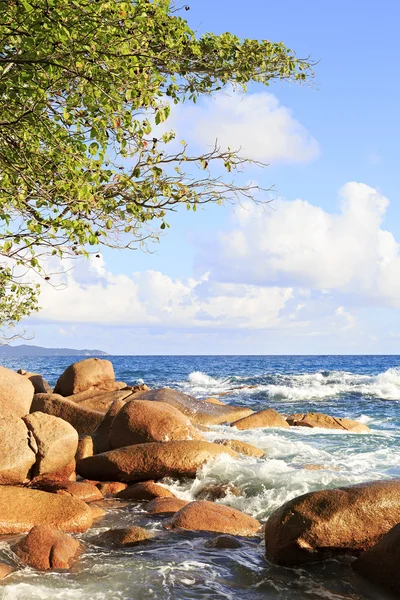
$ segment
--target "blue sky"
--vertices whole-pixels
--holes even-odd
[[[189,2],[191,9],[184,14],[198,33],[230,31],[242,37],[263,38],[284,42],[301,56],[310,56],[317,62],[314,88],[277,83],[267,88],[252,86],[244,99],[232,92],[178,111],[171,119],[178,134],[199,147],[217,138],[242,145],[250,153],[271,164],[266,170],[248,169],[242,181],[255,180],[263,187],[274,185],[273,202],[265,211],[251,205],[244,207],[213,207],[193,213],[184,210],[170,218],[171,228],[152,253],[106,251],[98,263],[81,265],[68,275],[68,288],[58,291],[43,289],[43,310],[25,323],[26,332],[36,334],[33,343],[49,346],[97,347],[116,354],[268,354],[397,353],[400,346],[400,212],[399,195],[400,129],[398,91],[400,2],[394,1],[326,1],[286,2],[206,0]]]

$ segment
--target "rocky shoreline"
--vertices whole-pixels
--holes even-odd
[[[272,409],[255,412],[246,407],[229,406],[216,398],[198,399],[168,388],[151,390],[146,385],[130,386],[115,380],[112,362],[91,357],[73,364],[62,373],[53,391],[41,375],[0,368],[0,534],[7,535],[11,561],[0,565],[0,577],[6,578],[14,571],[27,565],[40,571],[71,569],[85,548],[73,535],[85,531],[104,517],[104,497],[115,498],[117,502],[141,503],[149,518],[162,516],[165,533],[173,537],[175,531],[198,532],[204,531],[216,534],[207,543],[207,548],[232,549],[265,537],[266,559],[280,565],[295,567],[345,554],[357,558],[352,564],[356,572],[396,594],[400,593],[400,580],[396,567],[400,514],[400,480],[389,480],[308,493],[287,502],[262,523],[247,514],[217,502],[222,498],[237,493],[230,481],[201,489],[193,502],[177,498],[163,483],[164,478],[192,478],[207,461],[226,454],[235,459],[242,454],[262,458],[262,450],[235,439],[235,430],[262,428],[318,427],[368,435],[369,427],[357,421],[319,413],[283,415]],[[109,550],[147,544],[154,534],[146,527],[133,526],[107,530],[93,541]],[[232,439],[207,441],[204,434],[211,425],[231,424]]]

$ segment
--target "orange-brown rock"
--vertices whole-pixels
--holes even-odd
[[[115,382],[115,377],[112,363],[108,360],[96,358],[88,358],[75,363],[69,366],[59,378],[53,392],[65,396],[69,396],[91,389],[105,389],[108,391],[109,382]]]
[[[247,536],[255,536],[259,531],[261,526],[259,522],[252,517],[233,508],[223,505],[203,500],[189,503],[189,504],[177,512],[170,520],[166,527],[173,529],[180,529],[196,531],[210,531],[234,535]]]
[[[206,397],[204,401],[209,403],[214,404],[220,405],[227,406],[227,405],[217,398],[213,397]]]
[[[358,573],[374,584],[381,587],[391,593],[396,598],[400,598],[400,573],[399,569],[400,559],[400,524],[397,524],[375,545],[362,554],[352,564],[353,569]]]
[[[78,444],[78,433],[72,425],[61,418],[38,411],[24,417],[24,421],[27,427],[32,434],[35,440],[37,449],[36,456],[36,462],[33,471],[34,476],[55,472],[69,464],[74,460]]]
[[[25,482],[32,467],[35,463],[36,459],[36,449],[34,439],[32,440],[29,432],[23,420],[16,416],[4,416],[0,415],[0,484],[16,484]]]
[[[248,443],[244,442],[240,440],[232,439],[218,439],[213,442],[223,445],[240,454],[258,458],[264,457],[264,452],[260,449]]]
[[[133,526],[133,527],[110,529],[102,533],[91,539],[91,542],[97,545],[109,547],[113,548],[130,547],[145,543],[153,537],[152,533],[144,528],[137,526]]]
[[[91,526],[93,519],[92,514],[88,506],[82,501],[67,495],[54,494],[35,489],[11,486],[0,486],[0,535],[7,534],[16,534],[28,531],[36,525],[49,525],[66,532],[84,532]]]
[[[80,435],[93,433],[104,417],[103,413],[82,407],[78,404],[67,399],[58,394],[35,394],[32,404],[31,413],[38,411],[58,417],[66,421],[72,425]]]
[[[140,482],[130,486],[117,493],[117,498],[125,500],[133,500],[138,501],[147,500],[149,501],[161,497],[167,497],[174,498],[175,496],[172,492],[163,486],[154,482],[151,479],[150,481]]]
[[[77,403],[81,406],[84,407],[101,412],[105,414],[108,410],[115,400],[119,400],[126,401],[132,397],[133,397],[132,392],[128,390],[117,390],[94,395],[96,396],[91,396],[78,402],[77,401],[74,396],[70,396],[68,399],[72,400]]]
[[[297,414],[287,417],[287,421],[290,426],[297,426],[313,428],[315,427],[331,429],[337,429],[345,431],[351,431],[357,433],[362,433],[371,432],[368,426],[359,422],[347,418],[335,417],[321,413],[309,413],[303,414]]]
[[[238,539],[232,536],[228,535],[220,535],[205,542],[204,546],[207,548],[224,549],[234,549],[242,547],[243,545]]]
[[[73,564],[83,549],[82,544],[77,540],[53,527],[46,525],[39,525],[32,528],[29,533],[12,548],[15,553],[23,564],[30,566],[38,570],[43,571],[54,569],[69,569]]]
[[[224,405],[220,405],[208,403],[172,389],[167,388],[159,389],[135,393],[135,399],[140,400],[146,400],[164,402],[176,408],[189,418],[194,425],[208,425],[225,423],[230,423],[250,414],[254,411],[246,407],[240,407]]]
[[[0,415],[8,416],[22,417],[30,412],[34,392],[34,388],[31,382],[25,377],[7,368],[0,366]]]
[[[223,446],[204,441],[185,440],[187,441],[155,442],[130,446],[114,450],[83,459],[77,465],[78,472],[83,478],[91,479],[120,481],[129,482],[153,479],[161,479],[166,476],[175,477],[194,477],[198,469],[209,460],[226,453],[234,458],[238,455],[231,450]]]
[[[235,496],[237,497],[241,495],[241,490],[236,486],[231,483],[226,483],[224,484],[209,484],[202,487],[196,494],[196,500],[206,500],[213,501],[227,497],[229,495]]]
[[[164,497],[160,497],[154,499],[147,504],[145,508],[146,512],[152,515],[170,515],[177,512],[185,506],[190,502],[176,498]]]
[[[289,501],[272,514],[266,524],[265,537],[267,554],[278,564],[290,566],[321,560],[342,553],[358,553],[373,546],[396,524],[400,521],[400,480],[388,480],[308,493]]]
[[[30,372],[21,369],[16,372],[19,374],[30,380],[34,388],[34,393],[52,393],[52,389],[48,382],[42,377],[42,375]]]
[[[48,492],[68,495],[78,499],[86,503],[102,500],[103,496],[102,492],[97,487],[91,483],[82,481],[70,482],[65,481],[63,482],[42,484],[40,489]]]
[[[276,411],[270,408],[250,415],[230,424],[240,430],[244,430],[256,428],[265,428],[269,427],[290,428],[285,418]]]
[[[74,458],[69,464],[55,472],[49,473],[35,477],[31,480],[30,485],[32,487],[37,487],[40,489],[42,485],[57,483],[61,482],[76,481],[76,471],[75,473],[76,463]]]
[[[163,402],[140,400],[131,400],[124,405],[112,421],[109,434],[110,449],[150,442],[157,442],[204,439],[202,435],[195,429],[188,418],[176,408]]]
[[[95,454],[106,452],[110,450],[109,437],[109,433],[111,425],[115,417],[125,404],[125,400],[117,399],[112,403],[104,417],[96,429],[93,433],[93,437],[94,451]]]
[[[96,520],[99,518],[100,518],[106,514],[106,511],[101,507],[96,504],[92,503],[88,505],[92,513],[93,519]]]
[[[93,456],[94,452],[94,441],[92,435],[84,435],[79,437],[78,445],[75,457],[77,462],[78,461],[89,456]]]
[[[0,565],[0,580],[5,578],[11,574],[13,571],[14,573],[15,568],[5,563],[1,562]]]
[[[97,482],[96,486],[104,496],[107,495],[116,495],[123,491],[127,488],[127,484],[120,482]]]

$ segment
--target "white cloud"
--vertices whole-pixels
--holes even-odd
[[[399,245],[392,233],[382,228],[382,223],[389,201],[376,190],[364,184],[352,182],[345,185],[340,191],[340,212],[336,214],[330,213],[303,200],[273,202],[273,207],[250,204],[238,209],[235,214],[236,223],[233,230],[220,235],[219,245],[203,258],[217,280],[233,281],[262,286],[274,285],[315,289],[325,293],[334,291],[364,298],[368,301],[396,307],[400,307],[400,258]]]
[[[290,109],[280,105],[279,101],[273,94],[266,92],[241,94],[231,91],[230,93],[220,92],[211,98],[207,98],[197,105],[185,104],[172,109],[171,118],[166,124],[177,131],[178,137],[201,146],[213,146],[216,138],[223,149],[241,150],[244,156],[267,162],[285,161],[296,162],[307,162],[317,157],[320,150],[317,142],[304,127],[292,115]]]

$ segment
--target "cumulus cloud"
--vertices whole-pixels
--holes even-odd
[[[293,116],[291,110],[280,104],[278,99],[271,93],[265,92],[244,95],[231,91],[230,93],[220,92],[212,98],[207,98],[197,105],[184,104],[173,110],[167,124],[175,129],[179,137],[203,147],[213,146],[217,138],[222,149],[241,150],[244,156],[267,162],[305,162],[316,158],[320,151],[318,143],[305,128]]]
[[[273,208],[249,204],[236,210],[234,229],[220,235],[219,242],[203,259],[217,280],[231,281],[263,286],[272,285],[340,292],[366,298],[372,301],[396,307],[400,306],[400,258],[399,245],[392,233],[382,228],[382,222],[389,202],[387,198],[376,190],[362,183],[351,182],[346,184],[339,192],[340,212],[330,213],[303,200],[274,202]]]

